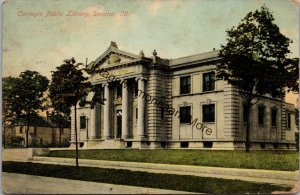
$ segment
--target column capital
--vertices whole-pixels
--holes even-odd
[[[142,80],[142,81],[145,80],[143,81],[147,80],[147,78],[140,76],[141,77],[137,77],[136,76],[135,81]]]
[[[122,78],[120,78],[119,82],[121,83],[119,84],[125,83],[129,80],[128,79]]]
[[[106,83],[102,83],[102,87],[106,87],[107,85],[107,88],[110,84],[108,82]]]

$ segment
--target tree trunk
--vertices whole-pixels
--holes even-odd
[[[245,141],[246,152],[250,152],[250,124],[251,108],[251,103],[248,102],[246,106],[246,111],[248,114],[247,119],[246,134],[246,143]]]
[[[29,123],[27,123],[26,134],[25,147],[28,148],[29,143],[28,145],[28,140],[29,134],[28,136],[29,132],[29,127],[30,127]]]
[[[76,154],[76,167],[78,168],[79,167],[78,160],[78,143],[77,128],[77,112],[76,114],[77,111],[76,104],[74,108],[75,114],[75,140]]]
[[[6,144],[6,138],[7,140],[6,135],[6,128],[4,123],[3,128],[3,135],[4,133],[3,137],[4,135],[3,144],[3,148],[5,148]]]
[[[27,126],[26,130],[25,134],[26,133],[25,140],[26,144],[25,142],[25,146],[27,149],[29,145],[28,142],[29,133],[30,123],[30,110],[27,115]]]
[[[61,146],[61,139],[62,129],[64,128],[59,128],[59,146]]]

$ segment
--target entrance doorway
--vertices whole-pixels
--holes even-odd
[[[117,119],[116,123],[117,121],[116,125],[117,123],[116,128],[116,138],[121,138],[122,134],[122,110],[117,110]]]

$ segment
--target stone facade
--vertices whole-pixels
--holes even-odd
[[[120,50],[113,41],[109,48],[98,58],[87,66],[92,73],[90,80],[97,88],[105,100],[104,105],[100,104],[93,109],[88,106],[77,106],[77,118],[78,140],[84,148],[194,148],[227,149],[244,149],[245,131],[245,115],[243,107],[243,100],[235,88],[220,80],[214,81],[214,73],[219,62],[218,50],[171,60],[159,58],[155,50],[152,57],[145,57],[142,51],[137,55]],[[280,99],[264,96],[257,104],[252,107],[250,118],[251,122],[251,147],[255,149],[275,148],[288,149],[295,148],[295,117],[293,105],[286,103]],[[75,137],[75,113],[73,107],[71,126],[71,147],[74,147]],[[94,94],[89,94],[86,99],[91,100]]]

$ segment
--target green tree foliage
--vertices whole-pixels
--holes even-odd
[[[260,10],[248,13],[244,19],[239,23],[237,27],[233,27],[227,31],[227,45],[221,45],[221,49],[219,55],[222,59],[220,64],[218,65],[217,78],[222,79],[234,86],[239,90],[241,96],[245,101],[246,107],[246,111],[250,117],[251,106],[257,102],[262,95],[270,95],[279,98],[283,98],[285,93],[285,89],[296,91],[298,90],[298,58],[289,58],[290,51],[288,46],[292,41],[281,33],[279,27],[274,23],[274,19],[268,8],[262,6]],[[249,151],[250,145],[250,126],[248,117],[246,136],[246,151]]]
[[[6,128],[7,130],[7,125],[11,124],[16,118],[17,113],[16,112],[18,111],[17,106],[18,105],[14,104],[18,87],[19,79],[19,78],[10,77],[6,77],[2,79],[2,117],[3,137],[3,145],[5,146],[7,143],[7,135]]]
[[[7,77],[4,81],[5,85],[3,89],[3,93],[4,93],[3,97],[5,106],[4,107],[7,119],[16,123],[19,122],[25,123],[27,127],[26,130],[26,136],[25,143],[28,148],[28,138],[29,128],[31,124],[31,120],[32,116],[38,115],[38,112],[44,109],[43,105],[44,99],[44,94],[48,87],[49,82],[47,78],[39,73],[35,71],[28,70],[21,73],[18,78]]]
[[[4,125],[11,123],[16,117],[16,113],[18,110],[16,106],[18,105],[14,104],[16,97],[17,92],[18,90],[18,86],[20,82],[20,78],[10,77],[6,77],[2,79],[2,120]]]
[[[55,110],[57,115],[70,115],[71,110],[70,109],[73,105],[75,114],[75,131],[76,161],[76,165],[78,168],[78,149],[77,126],[77,118],[76,113],[77,105],[78,101],[87,96],[90,91],[92,91],[92,86],[90,82],[88,82],[88,78],[83,75],[83,71],[78,67],[82,64],[77,64],[74,58],[69,59],[63,61],[65,62],[60,66],[56,67],[56,70],[52,72],[52,80],[49,89],[49,96],[51,100],[53,107]]]

